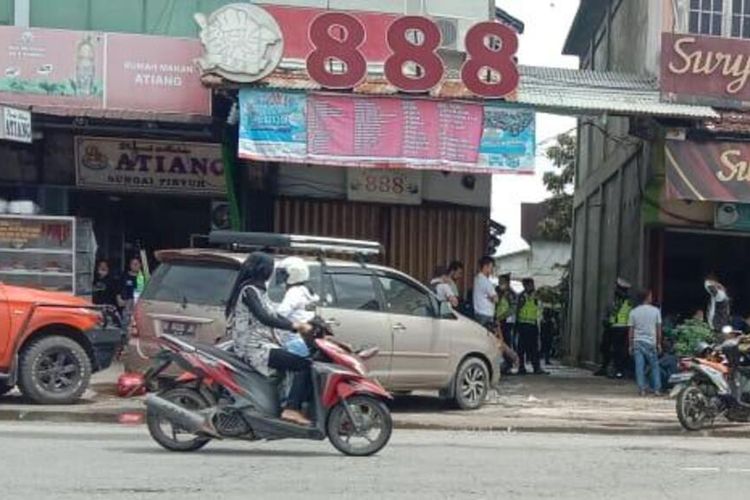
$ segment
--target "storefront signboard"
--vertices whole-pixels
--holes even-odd
[[[400,204],[419,205],[422,201],[422,172],[411,170],[379,169],[347,169],[347,199],[354,201]]]
[[[226,190],[221,150],[219,144],[142,140],[138,139],[87,137],[75,137],[75,148],[77,185],[86,188],[116,191],[156,192],[206,196],[223,195]]]
[[[714,142],[667,141],[666,154],[667,193],[670,198],[705,201],[750,203],[750,143]]]
[[[32,132],[32,121],[31,112],[10,107],[0,106],[0,139],[17,142],[26,143],[32,143],[33,139]]]
[[[334,11],[323,9],[268,5],[236,4],[225,5],[209,16],[196,15],[206,55],[198,62],[204,72],[217,74],[231,81],[242,83],[257,81],[272,73],[284,60],[285,69],[298,69],[301,62],[311,80],[326,89],[351,89],[363,83],[371,71],[381,73],[390,84],[403,92],[426,93],[440,84],[446,76],[445,64],[438,51],[441,46],[441,32],[434,19],[422,16],[359,12]],[[520,80],[516,54],[519,44],[517,32],[502,23],[486,21],[467,27],[464,43],[466,58],[457,79],[471,92],[479,97],[490,99],[510,99],[515,94]],[[494,78],[486,80],[487,68],[493,70]],[[414,72],[414,64],[418,64],[422,71]],[[330,64],[335,59],[339,64]]]
[[[101,33],[6,26],[0,28],[0,67],[4,71],[0,76],[0,102],[21,105],[89,109],[100,109],[197,115],[211,115],[211,93],[201,83],[200,72],[193,62],[203,51],[198,40],[144,35]]]
[[[486,106],[480,104],[424,99],[300,93],[245,88],[240,93],[241,119],[239,145],[239,157],[253,160],[358,167],[380,167],[500,173],[504,172],[531,173],[534,166],[534,115],[532,110],[521,108]]]
[[[685,34],[663,33],[662,38],[661,73],[661,89],[663,99],[668,101],[711,105],[723,107],[750,107],[750,40]]]

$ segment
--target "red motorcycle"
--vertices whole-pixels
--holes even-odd
[[[392,421],[389,409],[383,402],[392,396],[375,380],[368,378],[362,360],[377,354],[375,349],[355,354],[327,338],[313,339],[314,356],[312,365],[313,399],[308,410],[314,426],[302,426],[280,419],[279,389],[280,380],[259,374],[225,348],[194,343],[171,335],[163,335],[159,338],[163,348],[157,367],[148,371],[146,383],[151,383],[173,362],[186,372],[158,392],[147,397],[147,425],[152,438],[169,451],[196,451],[213,439],[272,440],[290,438],[316,440],[329,439],[335,448],[347,455],[366,456],[378,453],[388,442],[392,432]]]

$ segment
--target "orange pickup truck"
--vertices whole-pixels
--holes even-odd
[[[107,368],[123,343],[124,333],[103,309],[95,307],[85,299],[68,294],[0,284],[0,396],[17,385],[24,396],[39,404],[68,404],[77,400],[87,388],[92,373]]]

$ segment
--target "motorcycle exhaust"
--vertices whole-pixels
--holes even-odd
[[[178,425],[188,432],[196,434],[205,434],[217,438],[221,438],[211,424],[208,416],[205,416],[199,413],[182,407],[155,394],[149,394],[146,399],[146,405],[148,410],[160,415],[174,424]]]

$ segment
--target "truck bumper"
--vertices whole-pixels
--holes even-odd
[[[94,372],[103,370],[109,367],[117,354],[122,348],[126,338],[124,330],[114,327],[107,327],[89,331],[87,335],[92,347],[94,357],[93,362],[93,368]]]

